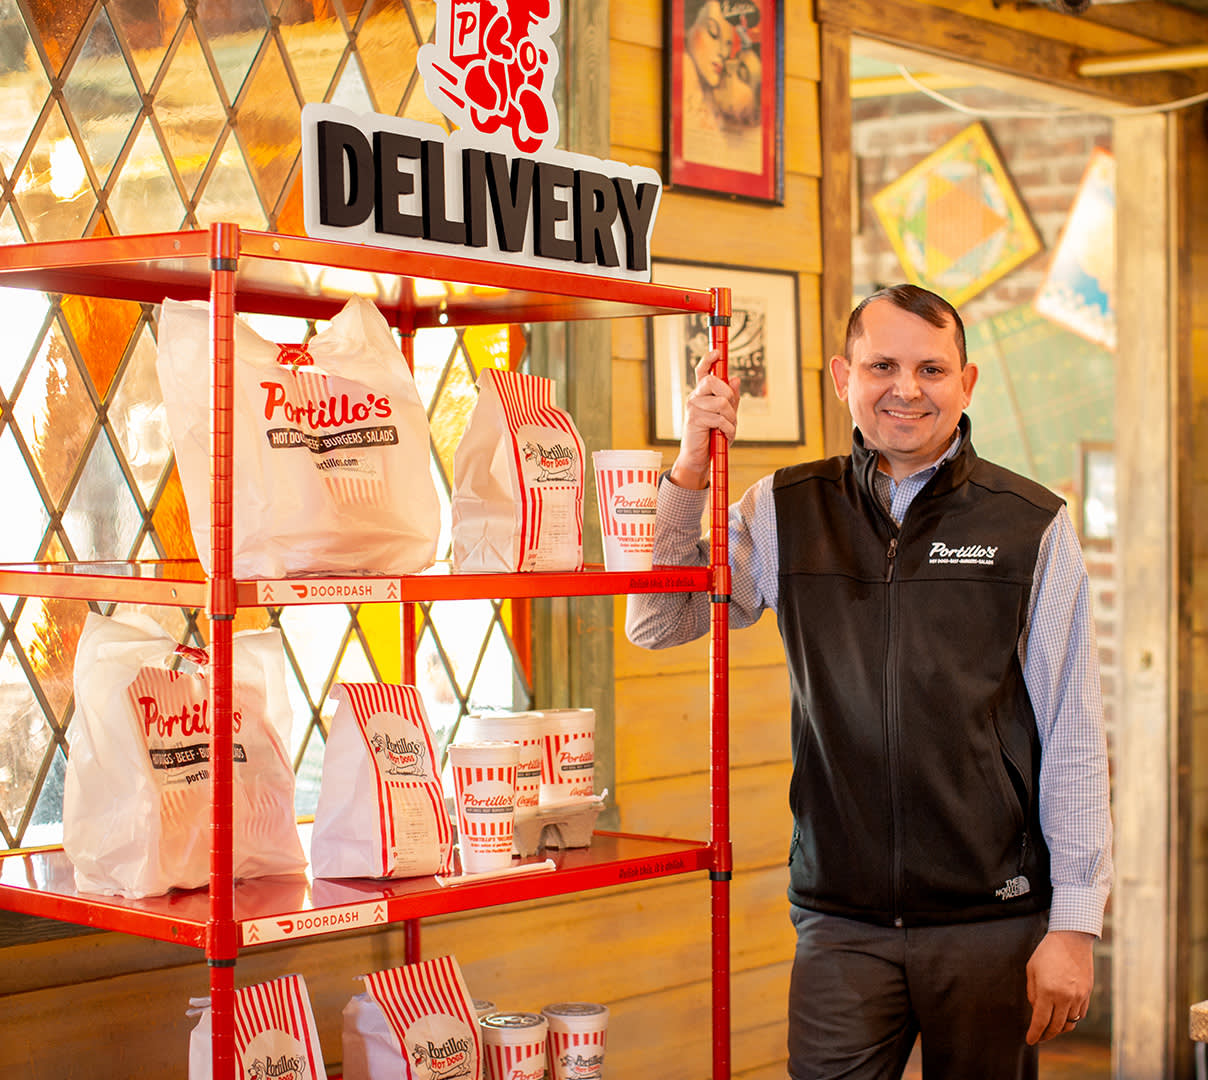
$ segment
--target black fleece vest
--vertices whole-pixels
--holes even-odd
[[[1049,907],[1049,859],[1038,819],[1039,740],[1017,650],[1027,613],[1039,544],[1062,502],[1045,488],[977,457],[962,417],[960,447],[913,501],[899,529],[871,489],[878,455],[865,449],[857,433],[852,455],[785,468],[773,477],[780,557],[778,618],[791,677],[793,772],[789,798],[796,823],[790,855],[790,899],[801,906],[885,925],[933,925],[1023,914]]]

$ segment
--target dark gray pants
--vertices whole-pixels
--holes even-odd
[[[924,1080],[1036,1080],[1038,1051],[1024,1042],[1031,1015],[1026,993],[1026,963],[1047,929],[1047,914],[936,927],[886,928],[794,907],[791,914],[798,936],[789,997],[789,1077],[793,1080],[886,1080],[900,1077],[917,1038],[921,1035]]]

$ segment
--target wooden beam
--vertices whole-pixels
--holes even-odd
[[[1115,886],[1113,892],[1113,1030],[1114,1075],[1132,1080],[1157,1080],[1174,1075],[1171,1066],[1176,1038],[1186,1040],[1186,1016],[1175,1022],[1173,914],[1177,900],[1172,877],[1172,724],[1176,723],[1172,699],[1176,678],[1174,537],[1178,527],[1171,479],[1177,475],[1169,429],[1173,417],[1170,238],[1172,234],[1169,120],[1159,115],[1117,119],[1112,141],[1130,150],[1117,160],[1117,282],[1119,341],[1116,353],[1116,446],[1119,566],[1127,569],[1121,581],[1119,640],[1121,681],[1114,750]]]
[[[1006,27],[916,0],[896,0],[892,5],[873,0],[815,0],[818,22],[847,29],[850,33],[911,48],[927,54],[950,57],[1010,76],[1021,77],[1059,88],[1126,105],[1154,105],[1190,96],[1208,87],[1208,77],[1169,72],[1089,78],[1076,74],[1078,63],[1094,55],[1076,45]]]
[[[823,271],[821,288],[823,365],[822,377],[824,454],[848,453],[851,445],[851,421],[846,408],[834,394],[828,372],[829,357],[843,352],[847,321],[852,305],[852,208],[853,192],[850,69],[851,36],[843,27],[825,24],[821,26],[821,55],[820,108],[822,137],[825,148],[820,195]]]

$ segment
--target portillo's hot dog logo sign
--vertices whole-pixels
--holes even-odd
[[[359,114],[332,104],[307,104],[302,114],[305,229],[309,236],[644,281],[650,280],[650,240],[663,186],[657,171],[557,149],[559,126],[552,93],[560,62],[552,38],[561,18],[559,0],[437,0],[434,38],[418,50],[417,63],[428,97],[459,129],[450,134],[438,126],[380,114]]]

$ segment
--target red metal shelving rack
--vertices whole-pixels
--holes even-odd
[[[729,834],[727,446],[715,432],[711,481],[711,556],[708,568],[657,567],[649,573],[607,573],[595,566],[573,574],[455,574],[237,582],[232,573],[233,340],[235,311],[321,318],[333,316],[353,292],[372,298],[390,323],[405,333],[436,326],[705,313],[711,316],[713,346],[723,353],[716,373],[725,378],[730,309],[728,289],[698,290],[243,230],[227,223],[203,230],[0,246],[0,286],[155,303],[168,297],[211,301],[212,572],[207,579],[196,564],[175,562],[0,565],[0,593],[206,608],[211,623],[211,698],[212,843],[210,888],[137,901],[77,894],[70,865],[60,848],[0,855],[0,908],[204,948],[210,970],[215,1078],[234,1077],[234,973],[238,951],[255,945],[419,918],[705,870],[711,882],[713,1078],[730,1076]],[[444,889],[427,877],[391,882],[312,880],[304,875],[234,882],[231,870],[231,627],[238,607],[348,601],[347,588],[361,600],[388,601],[622,594],[645,591],[708,591],[712,602],[710,661],[710,835],[707,842],[598,832],[590,848],[557,853],[555,871]],[[447,284],[442,296],[415,286],[423,279]]]

